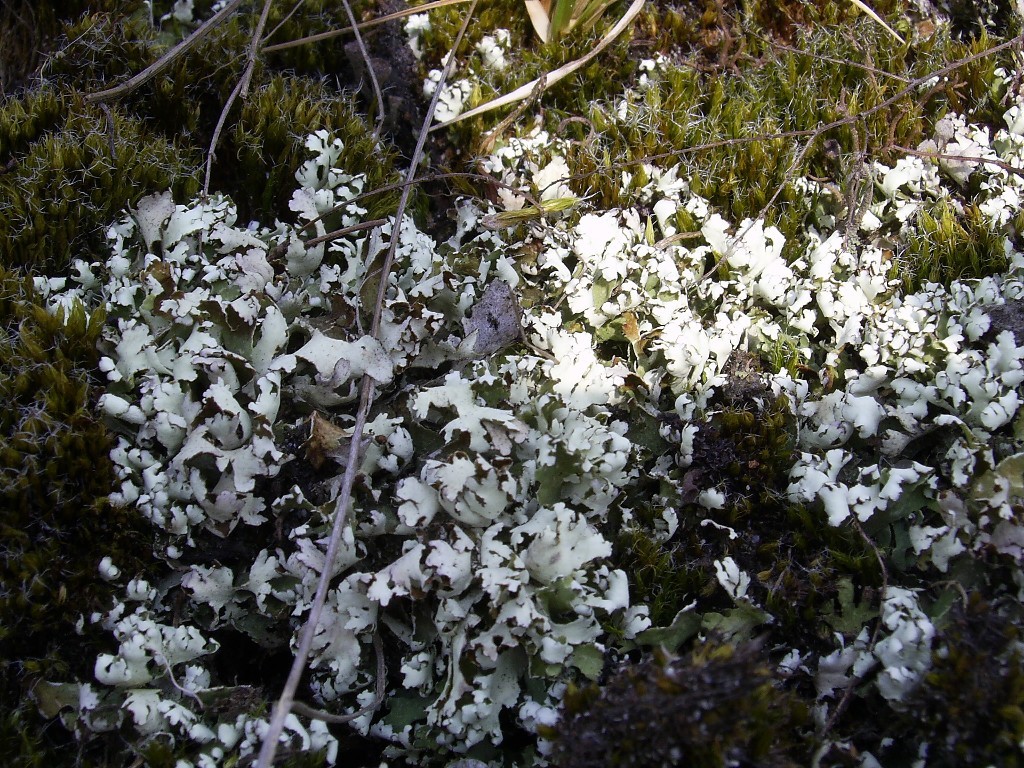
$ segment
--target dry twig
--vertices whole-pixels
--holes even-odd
[[[107,101],[126,95],[140,87],[164,70],[178,58],[185,54],[204,37],[228,18],[244,0],[232,0],[227,5],[202,24],[185,39],[173,47],[152,64],[120,85],[87,95],[83,98],[88,103]]]
[[[353,32],[356,43],[364,62],[365,69],[368,74],[377,105],[377,115],[375,128],[373,134],[374,139],[378,138],[382,129],[385,116],[384,102],[379,83],[371,58],[367,50],[361,33],[350,4],[348,0],[342,0],[347,15]]]
[[[341,535],[347,520],[351,494],[360,461],[362,435],[375,392],[374,380],[368,375],[364,375],[360,383],[360,400],[353,428],[346,468],[336,502],[333,526],[324,561],[324,566],[307,620],[300,633],[299,643],[288,678],[274,709],[269,728],[263,739],[258,761],[259,768],[268,768],[272,766],[284,723],[293,706],[299,682],[307,664],[312,644],[326,600],[331,577],[331,566],[336,560],[341,540]],[[371,334],[374,338],[379,338],[383,305],[388,285],[387,276],[390,272],[401,233],[402,221],[418,166],[421,161],[430,123],[433,119],[443,84],[450,75],[457,51],[473,16],[477,0],[473,0],[462,27],[455,41],[428,109],[406,176],[408,183],[404,186],[394,218],[389,248],[381,269],[381,278],[374,310]]]
[[[260,53],[260,47],[263,33],[273,0],[264,0],[263,8],[259,19],[251,37],[246,66],[240,79],[233,90],[222,109],[212,137],[208,152],[203,190],[203,197],[208,195],[213,162],[216,154],[216,148],[228,114],[235,100],[240,97],[244,100],[247,95],[257,60]]]
[[[1024,178],[1024,169],[999,159],[928,151],[923,151],[897,145],[893,145],[891,148],[905,154],[935,160],[943,160],[966,163],[972,163],[980,165],[991,165],[1014,175]]]

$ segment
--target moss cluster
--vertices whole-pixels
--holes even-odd
[[[798,698],[784,691],[764,661],[757,643],[735,646],[710,642],[679,659],[658,653],[648,660],[619,671],[603,687],[593,684],[569,692],[565,697],[563,718],[557,727],[545,729],[544,735],[556,742],[553,763],[561,768],[656,768],[679,765],[701,768],[718,768],[731,765],[788,766],[808,765],[810,757],[802,730],[808,720],[808,709]]]
[[[100,578],[97,567],[102,556],[111,556],[126,574],[144,574],[151,544],[135,514],[111,508],[106,499],[116,481],[108,455],[112,440],[94,414],[94,393],[89,381],[97,359],[95,344],[103,322],[102,313],[89,316],[80,309],[53,315],[38,303],[28,280],[0,269],[0,397],[6,405],[0,413],[0,534],[5,554],[0,563],[0,696],[9,701],[23,700],[38,679],[89,679],[92,658],[82,652],[83,645],[95,647],[107,638],[88,624],[88,613],[108,607],[116,590]],[[43,741],[29,730],[15,738],[11,731],[21,722],[34,720],[33,713],[5,710],[4,734],[30,753]]]
[[[99,107],[85,105],[77,94],[44,89],[0,106],[0,148],[0,161],[8,170],[0,176],[0,231],[5,265],[61,272],[76,255],[97,251],[102,245],[105,227],[127,206],[131,206],[145,194],[169,188],[179,195],[193,195],[199,191],[199,154],[156,135],[138,119],[118,111],[106,115]]]
[[[153,63],[190,30],[154,28],[147,13],[93,13],[64,26],[64,44],[43,62],[47,85],[4,100],[0,108],[0,241],[5,242],[4,264],[58,272],[64,269],[73,256],[99,248],[106,225],[145,195],[170,189],[178,200],[193,198],[201,187],[204,160],[221,112],[243,69],[251,19],[245,13],[232,18],[154,80],[122,98],[91,104],[83,96],[119,83]],[[242,216],[271,221],[286,210],[295,172],[305,159],[304,136],[324,128],[346,140],[345,166],[366,173],[370,190],[392,181],[393,154],[379,147],[356,112],[352,98],[343,96],[323,78],[334,75],[337,84],[350,83],[351,75],[337,69],[339,61],[322,57],[308,76],[272,66],[257,66],[248,99],[232,110],[218,148],[210,187],[234,197]],[[397,193],[376,196],[367,204],[372,216],[392,209]],[[211,69],[204,62],[221,61],[224,65]]]
[[[721,407],[709,413],[692,438],[692,463],[672,471],[682,495],[663,497],[663,505],[675,508],[679,521],[677,532],[664,544],[650,535],[649,524],[625,529],[616,543],[614,561],[631,576],[631,595],[651,607],[654,626],[667,626],[682,607],[699,598],[701,610],[725,610],[730,605],[715,576],[714,561],[731,556],[754,580],[749,593],[777,619],[772,637],[784,644],[814,647],[829,639],[833,631],[847,629],[840,598],[846,579],[871,588],[882,584],[877,559],[866,542],[854,529],[822,526],[815,513],[785,496],[795,443],[795,420],[785,396],[774,397],[760,385],[746,380],[735,373],[720,395]],[[725,497],[720,508],[706,508],[697,501],[701,489],[715,489]]]
[[[1001,110],[987,92],[996,60],[990,57],[958,70],[948,84],[923,94],[907,87],[905,78],[917,78],[975,51],[972,47],[949,40],[940,33],[913,46],[899,44],[876,25],[864,19],[846,24],[812,24],[791,48],[779,48],[755,28],[734,29],[731,34],[744,39],[742,59],[735,62],[736,71],[724,66],[709,70],[687,67],[670,68],[661,80],[636,93],[626,120],[620,120],[607,105],[589,109],[589,119],[601,141],[579,143],[572,161],[605,206],[621,204],[623,192],[615,175],[600,171],[617,161],[637,162],[646,157],[680,157],[693,190],[704,196],[731,221],[763,215],[778,190],[782,193],[766,217],[790,238],[806,226],[807,209],[793,203],[803,196],[789,190],[789,181],[805,174],[827,179],[847,190],[865,160],[893,161],[899,146],[915,147],[945,111],[970,103],[995,124]],[[819,126],[840,123],[834,129],[818,134]],[[569,132],[585,132],[588,128],[574,123]],[[846,94],[840,99],[821,98],[821,94]]]
[[[86,12],[131,14],[137,12],[144,4],[139,0],[70,0],[60,3],[38,3],[31,0],[7,0],[0,7],[0,97],[17,92],[32,80],[66,23],[73,21]]]
[[[918,290],[925,282],[933,282],[948,286],[954,281],[1005,273],[1009,263],[1004,244],[1004,235],[993,230],[976,206],[970,206],[961,212],[955,209],[946,201],[937,204],[932,211],[922,211],[918,219],[918,228],[910,235],[900,256],[901,262],[911,266],[902,279],[908,291]]]
[[[1019,645],[1019,606],[1010,601],[989,602],[978,593],[972,593],[964,604],[957,603],[948,625],[936,644],[931,670],[908,702],[899,733],[905,738],[906,727],[920,734],[919,741],[928,743],[929,765],[942,766],[987,765],[1016,766],[1024,764],[1024,664]]]

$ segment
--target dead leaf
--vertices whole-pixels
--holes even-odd
[[[511,344],[523,339],[522,320],[522,309],[517,298],[510,285],[503,280],[497,279],[488,284],[483,294],[473,307],[469,317],[463,323],[467,338],[475,333],[476,337],[472,347],[473,354],[483,356],[492,354]]]
[[[307,459],[314,469],[319,470],[327,460],[339,461],[339,457],[346,456],[349,448],[349,437],[346,431],[338,427],[317,412],[313,412],[310,421],[310,433],[305,445]]]

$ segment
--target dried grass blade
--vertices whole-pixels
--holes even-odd
[[[640,12],[647,0],[634,0],[623,16],[592,50],[585,55],[543,76],[546,80],[547,88],[584,66],[601,52],[624,31]],[[511,92],[459,115],[448,121],[436,123],[430,130],[435,130],[516,102],[528,97],[532,93],[540,78],[536,78]]]
[[[547,9],[541,0],[525,0],[524,5],[533,27],[537,35],[542,43],[546,43],[550,40],[551,28],[551,21]]]
[[[865,13],[873,20],[880,25],[894,37],[900,44],[905,44],[903,38],[894,30],[871,8],[861,0],[848,0],[854,5]]]
[[[185,39],[173,47],[152,64],[120,85],[84,96],[85,102],[94,103],[120,97],[140,87],[157,75],[193,47],[207,34],[228,18],[244,0],[233,0],[202,24]]]

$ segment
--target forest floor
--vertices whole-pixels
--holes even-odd
[[[310,766],[796,766],[1013,765],[1024,760],[1024,390],[1024,87],[1020,9],[1005,2],[899,3],[697,0],[576,5],[589,24],[509,0],[408,7],[396,2],[82,2],[55,9],[8,0],[0,13],[0,398],[0,752],[10,766]]]

